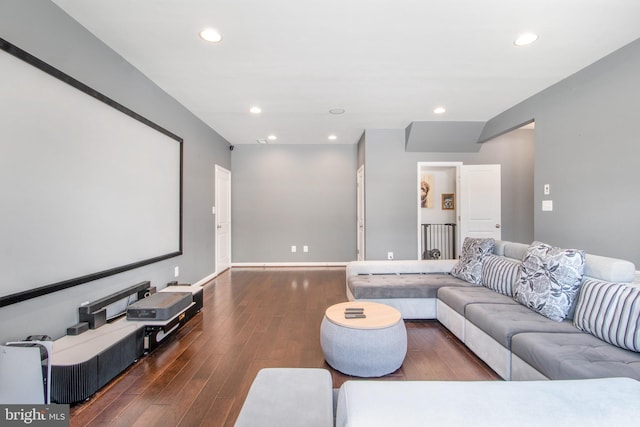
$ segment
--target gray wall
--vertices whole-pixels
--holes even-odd
[[[387,252],[392,251],[395,259],[415,259],[417,255],[417,202],[416,183],[418,162],[460,161],[466,164],[500,164],[502,176],[502,239],[529,243],[533,238],[533,169],[534,138],[532,130],[520,130],[506,134],[482,145],[478,153],[415,153],[405,152],[405,130],[366,130],[364,143],[366,147],[365,155],[366,259],[386,259]]]
[[[180,281],[192,283],[214,273],[214,223],[211,208],[214,204],[214,164],[219,164],[227,168],[231,166],[229,144],[221,137],[78,24],[51,2],[44,0],[3,0],[0,4],[0,36],[153,121],[184,138],[184,208],[183,215],[184,255],[142,268],[6,307],[0,308],[0,342],[22,338],[32,334],[47,334],[55,338],[64,334],[67,327],[77,322],[77,307],[84,301],[96,299],[144,280],[150,280],[152,284],[161,287],[173,278],[173,267],[180,266]],[[11,107],[0,102],[0,110]]]
[[[324,262],[344,262],[356,259],[356,179],[357,145],[237,145],[232,154],[232,231],[233,235],[232,258],[233,263]],[[302,253],[303,244],[309,247],[309,253]],[[297,253],[291,253],[291,245],[297,246]]]
[[[640,156],[640,128],[637,121],[640,107],[640,41],[639,39],[555,85],[517,105],[492,119],[486,125],[481,138],[485,139],[528,120],[535,119],[536,126],[535,161],[535,239],[560,246],[581,248],[591,253],[627,259],[640,266],[640,223],[637,218],[640,210],[640,188],[638,184],[638,160]],[[554,212],[543,212],[540,205],[543,199],[553,200]],[[551,184],[551,196],[543,196],[543,184]]]

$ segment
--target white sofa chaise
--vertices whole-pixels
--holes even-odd
[[[339,390],[336,414],[336,427],[386,427],[390,426],[417,427],[427,426],[468,427],[516,426],[520,427],[561,426],[575,425],[580,427],[623,426],[637,425],[640,414],[640,407],[637,403],[640,398],[640,381],[624,378],[577,380],[547,382],[533,381],[511,382],[487,381],[347,381]]]

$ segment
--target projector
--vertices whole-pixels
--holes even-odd
[[[130,305],[127,309],[127,320],[133,320],[138,321],[142,320],[151,321],[161,321],[169,319],[186,309],[192,302],[192,292],[160,292],[151,295]]]

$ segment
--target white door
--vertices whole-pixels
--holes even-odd
[[[458,185],[459,191],[457,203],[460,208],[458,212],[460,226],[459,231],[458,248],[460,248],[465,237],[490,238],[501,239],[501,176],[500,165],[462,165],[460,169],[459,183]]]
[[[357,260],[360,261],[365,260],[365,238],[364,201],[365,197],[364,188],[364,165],[357,170]]]
[[[215,244],[216,260],[216,273],[218,274],[227,269],[231,266],[231,212],[230,208],[231,204],[231,172],[217,165],[215,167],[215,198],[216,212],[215,216],[216,230]]]

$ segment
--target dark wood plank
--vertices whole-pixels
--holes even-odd
[[[204,287],[204,310],[152,353],[144,357],[87,401],[71,407],[71,426],[148,426],[152,425],[175,426],[233,426],[253,379],[259,370],[266,367],[315,367],[330,369],[335,387],[339,387],[343,382],[354,378],[331,369],[324,360],[320,344],[320,324],[326,307],[345,300],[345,268],[236,268],[225,272]],[[407,357],[400,369],[382,380],[496,380],[500,378],[437,321],[407,321],[408,343]]]

